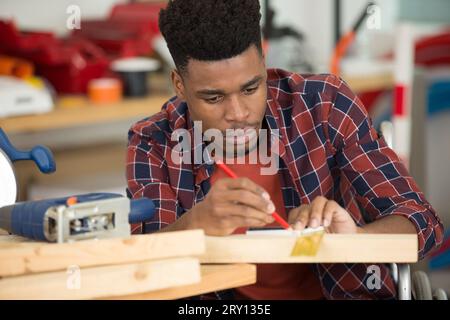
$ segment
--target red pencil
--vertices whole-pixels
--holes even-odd
[[[239,177],[230,169],[230,168],[220,161],[216,161],[217,166],[225,172],[229,177],[234,179]],[[270,215],[285,229],[289,229],[291,228],[289,224],[275,211]]]

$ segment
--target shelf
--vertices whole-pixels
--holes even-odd
[[[55,108],[52,112],[36,115],[30,115],[5,118],[0,118],[0,127],[9,134],[26,133],[33,133],[57,129],[113,122],[131,118],[143,118],[159,112],[164,103],[171,97],[167,94],[156,94],[143,98],[125,99],[118,103],[105,105],[96,105],[88,102],[87,98],[77,97],[70,97],[79,101],[76,106],[66,107],[61,106],[63,100],[69,97],[60,97]]]

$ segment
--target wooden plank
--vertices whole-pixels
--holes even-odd
[[[312,257],[304,256],[290,257],[291,252],[296,241],[295,237],[254,235],[256,236],[238,235],[223,237],[206,236],[206,253],[199,258],[202,263],[413,263],[418,261],[418,240],[416,235],[398,234],[325,234],[317,255]]]
[[[0,277],[51,271],[64,270],[71,265],[77,265],[81,267],[88,267],[104,265],[129,263],[183,256],[202,255],[205,251],[204,234],[203,230],[191,230],[187,231],[160,233],[144,235],[136,235],[123,239],[88,240],[71,243],[55,244],[37,242],[33,243],[0,243]]]
[[[26,242],[30,243],[34,243],[34,241],[20,236],[14,235],[9,235],[9,234],[6,230],[0,229],[0,247],[6,243],[22,243]]]
[[[256,266],[251,264],[233,264],[229,265],[201,265],[201,282],[197,284],[170,288],[125,296],[115,297],[112,299],[137,300],[159,300],[180,299],[188,297],[195,296],[212,292],[249,285],[256,283]]]
[[[0,228],[0,237],[6,236],[10,235],[9,234],[7,231]]]
[[[191,258],[175,258],[164,260],[160,260],[141,263],[80,269],[72,268],[66,271],[38,274],[0,279],[0,299],[88,299],[140,293],[183,285],[198,283],[201,279],[199,259]]]

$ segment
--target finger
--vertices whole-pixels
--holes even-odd
[[[228,206],[227,211],[227,215],[231,216],[232,217],[236,217],[245,219],[247,218],[259,220],[259,221],[265,223],[263,224],[268,224],[274,222],[274,218],[270,215],[265,212],[255,209],[252,207],[240,204],[236,204],[234,205]]]
[[[309,220],[310,212],[310,205],[301,205],[298,209],[298,215],[296,220],[293,225],[293,229],[299,231],[303,230],[307,225]]]
[[[288,216],[288,223],[292,225],[298,220],[301,212],[304,207],[309,205],[302,205],[300,206],[295,208],[289,211]]]
[[[265,222],[258,219],[255,219],[251,217],[239,217],[233,216],[229,218],[230,227],[231,226],[234,228],[239,228],[243,227],[252,228],[261,228],[269,224]]]
[[[266,190],[249,179],[247,178],[239,178],[235,179],[224,179],[226,184],[227,189],[232,190],[241,190],[243,189],[251,192],[264,198],[268,200],[270,200],[270,196],[266,191]]]
[[[294,224],[297,220],[299,216],[300,212],[300,207],[297,207],[289,211],[288,216],[288,222],[290,225],[294,225]]]
[[[329,202],[328,200],[324,208],[323,215],[323,224],[326,228],[330,226],[333,220],[333,217],[339,208],[339,204],[334,201],[330,200]]]
[[[315,198],[311,204],[311,212],[310,219],[308,225],[308,226],[312,228],[316,228],[320,226],[322,222],[323,211],[326,204],[328,200],[324,197],[320,196]]]
[[[223,200],[229,202],[236,203],[244,205],[249,206],[255,209],[267,213],[265,214],[270,214],[275,211],[275,206],[271,200],[268,200],[259,195],[257,195],[249,191],[245,190],[232,190],[223,193]]]

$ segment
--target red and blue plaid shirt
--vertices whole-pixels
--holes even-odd
[[[438,217],[397,156],[386,144],[383,138],[378,136],[364,107],[359,99],[340,78],[330,75],[301,75],[271,68],[268,72],[268,92],[265,119],[270,130],[278,129],[280,140],[280,166],[279,173],[282,177],[282,191],[287,213],[290,209],[312,202],[318,195],[333,199],[349,212],[359,226],[389,215],[396,215],[408,218],[416,226],[419,243],[419,259],[423,257],[443,241],[443,227]],[[130,198],[148,197],[154,201],[157,209],[153,219],[133,227],[133,233],[148,233],[156,231],[172,223],[204,198],[210,188],[210,178],[214,169],[213,164],[179,164],[172,161],[171,153],[178,141],[171,141],[171,133],[177,129],[187,129],[192,135],[194,126],[186,103],[175,97],[165,104],[160,112],[137,123],[130,129],[126,172],[128,184],[127,193]],[[396,297],[396,290],[386,265],[380,264],[382,289],[369,289],[366,282],[371,273],[367,274],[369,264],[311,264],[312,268],[320,280],[324,296],[330,299],[391,299]],[[203,144],[192,146],[192,155],[195,148],[206,148]]]

